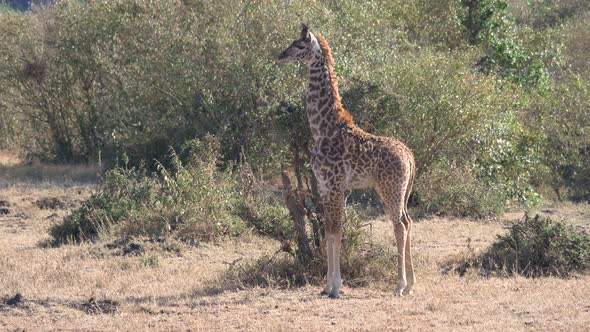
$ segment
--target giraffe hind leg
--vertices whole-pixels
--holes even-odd
[[[398,221],[393,221],[394,225],[394,229],[396,241],[398,252],[397,283],[395,293],[396,296],[402,296],[407,285],[406,273],[405,250],[405,244],[407,237],[407,231],[406,227],[402,221],[398,217]]]
[[[393,225],[398,253],[397,258],[397,284],[395,292],[395,296],[402,296],[407,285],[406,272],[406,246],[408,231],[408,226],[404,217],[404,198],[405,200],[404,190],[401,190],[394,185],[384,183],[378,185],[376,188],[384,204],[386,210],[392,221]]]
[[[403,214],[404,222],[407,226],[407,236],[405,246],[405,255],[407,286],[404,291],[405,294],[412,294],[414,286],[416,282],[411,252],[413,224],[413,222],[408,213],[408,204],[412,189],[415,176],[415,169],[414,160],[415,159],[411,158],[410,163],[410,171],[408,184],[405,193],[403,209]]]
[[[413,287],[417,281],[415,276],[411,252],[411,244],[412,234],[413,222],[407,212],[407,208],[405,208],[403,212],[404,223],[407,228],[407,234],[405,244],[405,260],[406,274],[407,286],[403,289],[403,294],[407,295],[413,293]]]

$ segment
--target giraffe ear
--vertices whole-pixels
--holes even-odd
[[[311,39],[310,33],[307,25],[306,24],[302,24],[302,29],[300,38],[307,41]]]

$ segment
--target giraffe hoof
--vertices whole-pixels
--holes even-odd
[[[410,295],[414,294],[414,290],[412,286],[414,285],[409,285],[405,287],[402,293],[404,295]]]
[[[322,290],[320,294],[320,296],[325,296],[329,294],[330,293],[325,290]]]
[[[340,297],[339,294],[330,293],[328,296],[330,299],[338,299]]]
[[[404,291],[404,290],[408,290],[412,288],[408,287],[406,286],[408,286],[406,282],[404,281],[402,282],[398,282],[397,287],[396,285],[395,296],[397,297],[401,297],[406,294]]]

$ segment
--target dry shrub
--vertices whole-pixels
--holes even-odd
[[[590,237],[578,231],[573,227],[552,221],[549,217],[536,216],[530,218],[526,213],[523,219],[511,225],[507,234],[498,236],[497,241],[490,246],[485,252],[477,254],[468,246],[468,252],[451,259],[444,264],[443,271],[448,272],[455,271],[462,277],[469,269],[474,268],[487,275],[511,275],[516,274],[528,277],[556,276],[567,277],[590,270]]]
[[[6,305],[15,307],[22,306],[25,300],[21,293],[17,293],[13,296],[8,296],[0,300],[0,304],[4,304]]]
[[[317,268],[313,268],[318,264],[314,261],[312,266],[303,266],[291,254],[279,252],[272,256],[264,256],[255,260],[241,261],[233,262],[223,274],[221,278],[225,287],[229,289],[259,287],[269,287],[286,288],[306,285],[312,283],[318,282],[319,274],[313,272],[319,272]]]
[[[325,279],[327,262],[325,257],[317,258],[305,265],[293,255],[280,252],[272,256],[265,256],[255,260],[241,261],[231,264],[228,270],[224,272],[221,278],[226,289],[240,289],[256,287],[287,288],[309,285],[320,285]],[[377,281],[391,281],[395,270],[396,262],[394,254],[380,245],[373,245],[368,248],[364,248],[348,257],[341,256],[341,271],[344,284],[350,287],[361,287]]]
[[[306,262],[298,259],[292,247],[283,245],[274,255],[246,261],[240,260],[233,262],[221,278],[225,287],[229,289],[257,287],[269,287],[286,288],[302,286],[310,284],[317,285],[321,284],[325,278],[327,262],[323,248],[315,252],[313,258]],[[363,219],[358,211],[350,207],[347,210],[347,220],[344,225],[341,256],[341,271],[344,284],[351,287],[360,287],[379,280],[391,281],[396,267],[396,254],[392,247],[386,246],[373,242],[365,224],[361,220]]]

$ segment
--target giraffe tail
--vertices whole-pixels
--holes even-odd
[[[404,203],[403,212],[406,219],[410,219],[410,218],[407,212],[408,208],[408,204],[414,182],[416,170],[415,165],[415,161],[413,157],[410,160],[410,170],[409,181],[406,190],[404,199]]]

